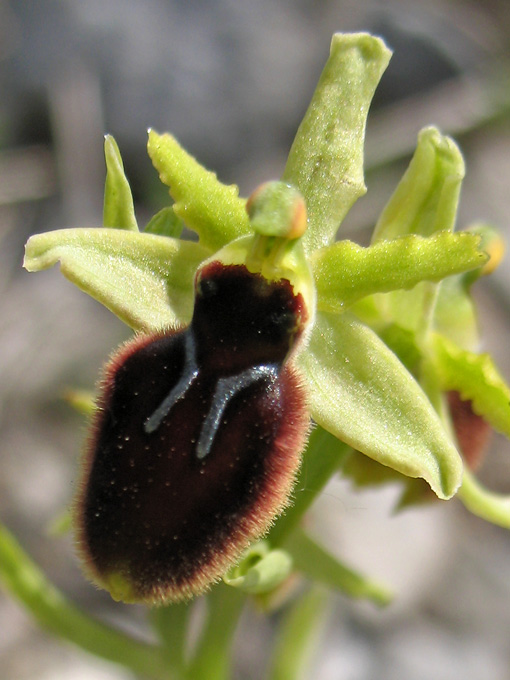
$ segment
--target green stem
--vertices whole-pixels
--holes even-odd
[[[231,647],[233,642],[235,629],[247,596],[242,591],[220,583],[213,588],[206,599],[209,607],[207,618],[187,676],[191,680],[226,680],[230,677],[231,655]]]
[[[310,658],[315,650],[324,620],[324,616],[329,600],[328,591],[320,588],[314,588],[299,599],[287,614],[281,625],[269,671],[268,680],[296,680],[306,677],[310,677],[307,671]]]
[[[268,539],[273,547],[281,545],[289,534],[299,523],[303,516],[335,472],[337,472],[352,450],[348,445],[342,442],[321,427],[317,425],[311,434],[296,484],[295,502],[278,521],[270,532]]]
[[[5,587],[32,615],[41,626],[64,639],[99,657],[123,665],[138,674],[158,680],[171,680],[173,676],[168,671],[161,650],[156,646],[140,642],[107,626],[89,617],[68,601],[59,590],[52,585],[24,551],[7,529],[0,523],[0,581]]]
[[[468,510],[477,516],[492,523],[510,530],[510,496],[492,492],[484,488],[471,473],[465,467],[464,472],[462,485],[458,493],[459,498]]]
[[[181,602],[155,608],[151,613],[151,619],[154,626],[159,635],[160,640],[163,646],[163,652],[169,668],[173,669],[177,677],[181,678],[185,677],[187,644],[188,646],[189,619],[193,603],[191,602]]]

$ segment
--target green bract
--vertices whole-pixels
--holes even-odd
[[[465,164],[455,143],[432,127],[419,133],[417,149],[406,172],[376,224],[371,245],[365,248],[349,241],[334,241],[340,224],[354,202],[364,193],[363,149],[366,118],[374,91],[391,55],[382,40],[365,34],[334,35],[329,59],[293,145],[282,179],[303,194],[308,208],[308,227],[301,239],[307,267],[292,266],[293,277],[310,270],[313,280],[302,284],[317,291],[315,320],[296,360],[308,388],[311,417],[317,425],[305,454],[308,475],[317,475],[316,493],[347,457],[361,454],[384,466],[410,478],[424,478],[440,499],[451,498],[461,486],[464,472],[443,397],[444,391],[455,390],[495,427],[510,436],[509,389],[489,358],[472,353],[477,335],[469,286],[488,261],[479,230],[454,233],[455,217]],[[138,231],[131,198],[117,146],[111,137],[106,138],[107,177],[103,228],[62,230],[33,236],[26,246],[25,268],[36,272],[60,261],[63,274],[137,330],[145,331],[187,324],[192,314],[194,276],[201,263],[221,250],[234,262],[237,248],[245,254],[253,234],[245,205],[235,186],[226,186],[189,155],[171,135],[149,131],[148,152],[163,182],[168,185],[173,202],[154,217],[143,232]],[[253,592],[277,582],[288,566],[287,558],[269,552],[255,569],[230,579],[231,584]],[[466,475],[465,503],[476,513],[510,525],[508,501],[485,493]],[[291,551],[296,567],[306,572],[312,567],[295,559],[295,547],[309,540],[296,534],[293,509],[278,521],[269,539]],[[262,197],[257,207],[258,231],[269,239],[280,238],[272,229],[275,195],[271,193],[271,204]],[[345,573],[326,566],[333,557],[321,557],[316,570],[327,584],[340,583]],[[349,576],[347,590],[372,593],[374,599],[387,597],[360,579]],[[182,223],[198,234],[198,243],[179,239]],[[332,436],[344,447],[341,455],[328,438]],[[306,505],[297,498],[295,507],[303,513]],[[261,273],[270,271],[262,254]]]

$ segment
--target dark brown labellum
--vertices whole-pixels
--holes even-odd
[[[288,501],[309,426],[304,391],[287,357],[304,329],[307,313],[301,295],[296,296],[288,280],[271,282],[239,265],[225,265],[213,261],[198,274],[193,320],[187,329],[139,337],[123,346],[107,365],[93,429],[84,458],[83,474],[75,511],[79,543],[92,579],[122,599],[154,603],[183,599],[204,590],[225,571],[251,541],[263,534]]]

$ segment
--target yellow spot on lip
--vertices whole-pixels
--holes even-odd
[[[121,601],[127,603],[134,603],[139,601],[131,583],[127,577],[119,571],[110,573],[104,580],[104,586],[109,592],[112,598],[116,601]]]

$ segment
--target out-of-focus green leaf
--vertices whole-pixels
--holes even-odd
[[[393,597],[388,588],[377,583],[342,563],[334,556],[321,546],[302,530],[297,528],[289,537],[284,544],[286,550],[290,553],[296,569],[315,582],[340,591],[351,597],[369,599],[379,605],[387,605]]]
[[[82,390],[73,388],[69,388],[63,393],[63,398],[73,409],[82,414],[88,416],[92,414],[96,408],[95,405],[94,393],[90,390]]]
[[[138,227],[134,210],[133,200],[129,184],[124,172],[123,163],[117,143],[111,135],[106,135],[104,147],[107,171],[105,185],[103,216],[103,226],[106,227],[123,229],[138,232]]]
[[[193,306],[193,277],[198,266],[211,252],[195,243],[154,235],[122,230],[97,228],[93,229],[64,229],[37,235],[30,238],[26,246],[24,265],[28,271],[39,271],[50,267],[60,261],[62,273],[72,282],[104,305],[134,329],[146,331],[189,322]]]
[[[277,549],[271,550],[269,543],[261,541],[251,547],[238,565],[223,577],[224,582],[228,585],[250,594],[263,594],[272,591],[284,582],[292,571],[292,559],[285,550]]]
[[[96,620],[79,609],[62,594],[45,576],[25,552],[10,532],[0,523],[0,585],[25,608],[42,628],[94,655],[129,668],[137,676],[146,676],[159,680],[175,680],[169,672],[161,648],[155,645],[142,642],[107,625]]]
[[[221,183],[213,172],[208,171],[181,147],[174,137],[169,134],[160,135],[153,130],[149,130],[148,151],[154,166],[158,171],[162,182],[169,187],[171,195],[175,202],[173,208],[176,215],[183,220],[186,226],[199,234],[200,244],[215,251],[233,239],[251,232],[248,216],[245,210],[245,201],[238,196],[238,186],[228,186]]]
[[[294,140],[282,178],[297,187],[305,198],[308,211],[309,227],[303,239],[306,252],[331,244],[341,222],[355,201],[366,192],[363,171],[363,153],[366,118],[375,89],[389,61],[391,53],[382,40],[368,34],[360,33],[347,35],[335,34],[332,39],[330,56],[322,74],[311,102]]]
[[[489,354],[478,354],[462,349],[446,338],[438,334],[434,334],[433,338],[434,354],[434,363],[441,386],[444,391],[453,390],[458,392],[463,400],[471,400],[473,411],[484,418],[492,427],[510,437],[510,388],[500,374]]]
[[[184,226],[182,220],[178,218],[174,211],[172,206],[167,206],[154,215],[146,226],[144,232],[175,238],[179,238],[181,236]]]
[[[341,241],[313,253],[311,260],[318,297],[318,308],[327,311],[340,311],[362,297],[375,293],[401,289],[410,289],[423,280],[436,282],[448,276],[482,266],[489,257],[479,249],[480,237],[466,233],[453,234],[445,231],[426,238],[415,235],[410,235],[389,241],[381,241],[366,249],[350,241]]]
[[[65,535],[71,531],[72,527],[72,520],[71,511],[66,508],[53,517],[47,525],[46,530],[49,536],[56,537],[60,537]]]
[[[445,499],[451,497],[459,487],[462,475],[462,461],[430,403],[418,384],[401,363],[372,330],[349,315],[334,315],[321,312],[317,316],[307,350],[298,356],[297,362],[304,374],[310,390],[309,400],[313,419],[323,427],[340,439],[366,455],[408,476],[424,478],[439,497]]]

